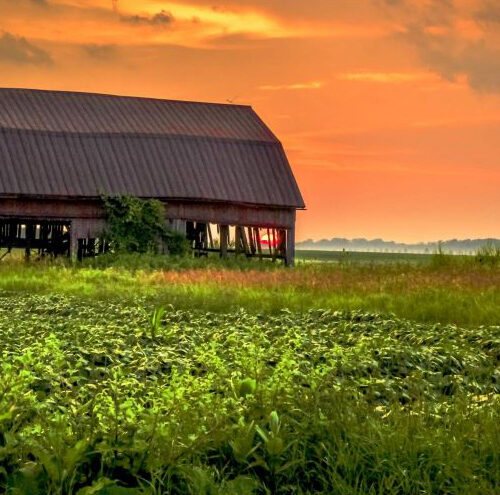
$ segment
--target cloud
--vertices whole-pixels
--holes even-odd
[[[495,0],[495,3],[489,2],[484,4],[481,9],[477,10],[474,17],[478,22],[483,23],[487,25],[492,24],[496,24],[500,23],[500,6],[497,0]]]
[[[373,82],[378,83],[402,83],[418,81],[426,81],[435,79],[437,77],[427,73],[395,73],[361,72],[356,72],[354,73],[343,73],[338,75],[337,78],[341,80]]]
[[[255,47],[257,41],[264,41],[266,40],[253,34],[245,33],[235,33],[233,34],[216,36],[207,39],[207,43],[211,46],[219,48],[230,48],[230,49]]]
[[[93,58],[101,60],[107,60],[113,57],[116,53],[116,48],[114,45],[106,44],[88,44],[81,47],[87,55]]]
[[[500,50],[488,44],[485,40],[464,42],[452,35],[448,36],[436,36],[428,33],[417,26],[413,26],[405,36],[416,48],[423,63],[430,69],[438,73],[444,78],[451,81],[456,81],[460,75],[465,75],[471,88],[479,92],[500,92]]]
[[[0,37],[0,61],[5,61],[18,64],[51,65],[53,61],[49,53],[33,44],[23,37],[19,37],[6,32]]]
[[[265,85],[259,86],[259,90],[269,90],[273,91],[280,90],[304,90],[319,89],[323,87],[326,83],[319,81],[312,81],[310,82],[302,83],[298,83],[279,85]]]
[[[197,44],[210,44],[216,38],[237,35],[245,35],[252,36],[257,39],[274,39],[318,35],[318,25],[313,29],[300,23],[286,23],[279,16],[271,15],[265,10],[247,6],[215,6],[194,0],[189,1],[173,0],[163,4],[168,6],[168,12],[162,11],[176,21],[176,31],[181,32],[184,39],[197,38]],[[156,14],[157,2],[147,1],[139,3],[135,0],[120,0],[118,4],[118,10],[124,20],[138,24],[145,24],[149,21],[160,21]],[[321,36],[326,34],[322,31]]]
[[[48,9],[33,3],[40,0],[22,1],[0,0],[0,23],[5,30],[33,39],[42,40],[48,43],[97,44],[110,44],[118,46],[181,46],[190,48],[215,50],[253,47],[260,42],[268,40],[304,40],[331,37],[355,37],[368,31],[370,36],[380,36],[381,32],[373,33],[364,26],[352,32],[354,24],[341,22],[332,26],[326,22],[316,23],[293,17],[289,19],[276,12],[272,12],[250,0],[230,4],[226,7],[214,9],[208,0],[145,0],[140,2],[136,0],[46,0]],[[35,7],[38,12],[34,20],[32,11]]]
[[[142,15],[138,14],[132,15],[122,15],[120,18],[120,21],[136,25],[149,25],[153,26],[164,27],[168,26],[174,22],[174,18],[172,14],[163,10],[162,11],[150,16]]]
[[[500,50],[489,48],[483,40],[482,41],[469,45],[455,61],[457,68],[457,74],[462,73],[467,74],[469,83],[472,88],[480,92],[496,92],[500,91]]]
[[[488,93],[500,92],[500,55],[498,29],[491,29],[491,24],[500,21],[500,11],[497,2],[482,2],[482,8],[472,13],[464,9],[462,4],[448,0],[435,0],[428,2],[410,2],[402,0],[398,2],[385,0],[386,12],[403,23],[403,29],[398,38],[413,46],[424,66],[449,81],[456,81],[465,75],[470,88],[477,92]]]

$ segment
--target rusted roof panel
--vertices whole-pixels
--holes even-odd
[[[303,201],[281,143],[250,107],[78,93],[15,89],[0,89],[0,196],[95,197],[103,193],[110,194],[127,193],[142,197],[177,198],[294,207],[304,207]]]

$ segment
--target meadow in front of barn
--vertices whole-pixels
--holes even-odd
[[[356,257],[329,262],[299,259],[298,266],[290,270],[270,261],[201,259],[127,255],[99,257],[81,264],[10,261],[0,263],[0,325],[2,358],[0,388],[0,483],[8,493],[53,494],[392,494],[495,494],[500,492],[500,266],[496,257],[456,257],[437,255],[417,259]]]

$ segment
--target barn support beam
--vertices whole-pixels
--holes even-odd
[[[248,257],[251,254],[244,226],[235,226],[235,251],[236,255],[240,254],[244,254]]]
[[[227,258],[228,252],[229,229],[229,225],[220,225],[220,257],[223,258]]]
[[[76,261],[78,256],[78,244],[79,232],[81,229],[81,223],[78,219],[74,219],[71,221],[70,232],[70,244],[69,255],[72,261]]]
[[[241,227],[239,226],[235,226],[234,235],[234,243],[235,253],[237,257],[241,252],[242,250],[241,231]]]
[[[286,230],[286,242],[285,263],[287,267],[293,267],[295,263],[295,227]]]
[[[249,242],[247,238],[246,232],[244,227],[241,227],[240,235],[242,243],[242,247],[244,252],[247,257],[251,256],[251,250],[250,252]]]

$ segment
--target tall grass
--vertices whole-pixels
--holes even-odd
[[[475,257],[475,261],[480,264],[492,266],[500,266],[500,245],[488,244],[478,250]]]
[[[82,297],[112,300],[121,299],[133,300],[137,297],[145,297],[154,304],[172,304],[179,308],[224,312],[233,311],[241,307],[253,312],[274,313],[284,308],[300,311],[316,308],[351,310],[357,309],[387,313],[418,321],[452,323],[464,325],[493,324],[500,322],[500,270],[497,265],[457,261],[452,256],[452,262],[422,265],[396,264],[386,265],[304,263],[293,269],[285,269],[278,264],[241,260],[221,264],[218,260],[173,259],[162,257],[132,257],[118,259],[114,264],[107,257],[85,265],[0,263],[0,290],[12,293],[56,293],[76,295]]]

